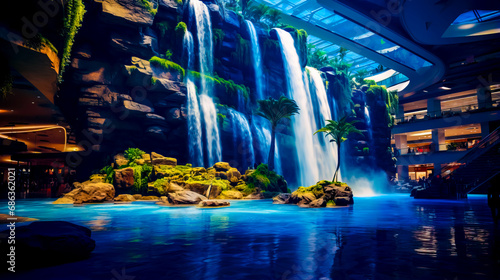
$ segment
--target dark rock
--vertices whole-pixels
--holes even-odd
[[[73,82],[81,84],[96,84],[109,85],[113,83],[116,76],[118,72],[108,63],[100,61],[88,60],[80,58],[74,58],[71,63],[71,67],[75,70],[73,76]],[[115,84],[119,84],[118,82]]]
[[[291,198],[291,194],[289,193],[280,193],[280,194],[274,197],[273,198],[273,203],[276,204],[287,204],[290,198]]]
[[[181,93],[186,92],[186,85],[183,83],[179,81],[174,81],[170,79],[162,78],[157,78],[156,82],[157,83],[149,88],[150,91],[159,92],[164,92],[172,94],[179,92]]]
[[[348,206],[346,205],[350,204],[351,198],[347,197],[336,197],[334,200],[336,205],[339,206]]]
[[[153,108],[143,104],[132,101],[126,100],[124,100],[123,103],[124,108],[130,112],[134,114],[140,114],[147,115],[145,114],[150,113],[154,112],[154,109]]]
[[[145,134],[147,138],[151,138],[151,140],[157,141],[161,143],[167,141],[167,139],[165,135],[167,133],[167,129],[165,129],[164,125],[163,127],[155,126],[151,126],[146,129]]]
[[[8,219],[11,218],[15,218],[16,223],[25,222],[35,221],[39,219],[24,217],[6,214],[0,214],[0,224],[8,224],[13,221]]]
[[[62,221],[37,221],[28,225],[16,227],[16,237],[15,241],[16,255],[16,270],[29,269],[53,265],[86,259],[95,248],[95,242],[91,237],[91,232],[88,228]],[[0,241],[2,252],[9,252],[7,238],[9,235],[9,229],[0,233]]]
[[[231,167],[228,162],[218,162],[213,165],[213,167],[214,167],[216,171],[223,171],[225,172],[232,168]]]
[[[93,107],[110,107],[114,104],[119,101],[120,96],[119,92],[115,90],[112,86],[102,85],[95,85],[88,87],[83,87],[81,90],[81,94],[78,102],[80,106]]]
[[[179,108],[170,108],[166,113],[165,117],[167,122],[175,125],[179,124],[185,121],[186,120],[186,116],[182,114],[181,109]]]
[[[158,42],[156,37],[151,36],[139,33],[139,32],[130,34],[128,33],[122,34],[113,32],[110,39],[111,41],[110,45],[112,49],[120,53],[128,55],[132,55],[148,59],[153,56],[158,54]]]
[[[223,179],[227,179],[228,177],[226,172],[222,171],[217,171],[215,174],[216,177]]]
[[[177,164],[177,159],[173,158],[165,157],[161,157],[157,156],[160,155],[153,152],[152,155],[152,164],[155,165],[163,165],[176,166]],[[153,155],[154,154],[156,155]]]
[[[319,198],[310,202],[309,205],[311,207],[317,208],[321,207],[325,207],[327,202],[324,198],[325,197],[320,197],[322,198]]]

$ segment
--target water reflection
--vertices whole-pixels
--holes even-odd
[[[174,208],[159,207],[151,202],[125,205],[90,205],[82,207],[55,207],[49,203],[35,200],[19,201],[18,215],[48,220],[65,220],[91,227],[97,246],[91,258],[80,262],[16,274],[12,279],[67,279],[68,273],[82,275],[79,279],[113,279],[112,271],[127,267],[127,273],[137,279],[374,279],[487,279],[498,279],[499,269],[495,263],[499,258],[498,246],[500,242],[494,232],[485,197],[476,197],[460,202],[415,200],[405,196],[381,196],[357,199],[355,205],[349,208],[327,209],[305,209],[287,205],[273,205],[268,201],[234,201],[231,207],[218,209]]]

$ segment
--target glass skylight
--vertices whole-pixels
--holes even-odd
[[[426,60],[408,50],[354,22],[323,7],[315,1],[307,0],[258,0],[290,16],[295,17],[329,31],[357,43],[362,46],[370,49],[414,70],[417,70],[423,67],[431,66],[432,64]]]
[[[462,14],[456,18],[452,25],[462,24],[469,23],[475,23],[487,21],[500,19],[500,11],[498,10],[472,10]]]

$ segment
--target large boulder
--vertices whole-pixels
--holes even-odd
[[[321,207],[325,207],[327,203],[327,201],[323,198],[325,197],[320,197],[322,198],[319,198],[310,202],[308,205],[309,205],[309,207],[317,208]]]
[[[334,199],[336,206],[346,206],[350,204],[352,204],[351,201],[352,198],[346,197],[337,197]]]
[[[127,194],[121,194],[116,197],[115,197],[114,201],[117,202],[131,202],[136,200],[133,195]]]
[[[205,201],[201,201],[198,205],[200,207],[208,208],[217,207],[226,207],[230,206],[230,202],[226,201],[216,200],[203,200]]]
[[[265,198],[263,194],[259,192],[254,192],[256,193],[252,193],[244,197],[244,199],[254,200],[257,199],[263,199]]]
[[[241,174],[236,168],[231,168],[226,172],[227,176],[227,178],[231,183],[236,184],[240,180],[242,175]]]
[[[243,197],[242,193],[238,191],[234,190],[224,190],[226,191],[222,191],[220,195],[217,197],[220,199],[242,199]]]
[[[95,248],[95,242],[91,237],[91,230],[85,227],[62,221],[36,221],[28,225],[16,227],[15,232],[15,258],[16,270],[23,269],[29,269],[46,266],[52,266],[57,264],[86,259]],[[10,230],[0,231],[0,247],[3,252],[10,252],[7,239],[10,234]]]
[[[107,183],[88,181],[81,183],[75,182],[74,185],[75,189],[66,194],[61,198],[52,203],[55,204],[68,204],[95,203],[100,202],[113,201],[115,194],[115,189],[112,184]]]
[[[182,191],[175,192],[173,193],[169,193],[167,197],[170,204],[178,205],[179,204],[197,204],[202,201],[207,200],[208,199],[204,196],[192,191],[184,190]]]
[[[223,171],[225,172],[231,169],[231,167],[228,162],[218,162],[213,165],[213,167],[214,167],[216,171]]]
[[[292,193],[291,196],[288,201],[292,204],[308,204],[313,201],[317,199],[315,195],[311,192],[302,192],[296,191]]]
[[[274,197],[273,198],[273,203],[276,204],[287,204],[291,196],[291,194],[289,193],[281,193]]]
[[[328,202],[330,200],[334,200],[338,197],[347,197],[349,202],[349,204],[353,204],[353,193],[351,188],[346,184],[338,183],[330,184],[326,186],[324,186],[323,190],[325,194],[325,198]]]
[[[126,165],[128,164],[128,160],[125,158],[123,154],[116,154],[114,157],[114,162],[115,168],[120,168],[118,167]]]
[[[121,189],[127,189],[131,188],[134,184],[134,169],[129,167],[127,168],[119,169],[115,170],[114,179],[114,184],[116,188]]]
[[[154,165],[161,165],[176,166],[177,164],[177,159],[168,157],[165,157],[157,153],[153,152],[151,153],[152,163]]]

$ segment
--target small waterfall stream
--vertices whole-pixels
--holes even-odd
[[[251,44],[253,65],[255,75],[256,95],[256,99],[264,99],[263,82],[263,78],[262,80],[263,75],[262,68],[263,68],[262,64],[261,53],[257,33],[255,28],[252,22],[246,19],[246,25],[249,31]]]
[[[233,109],[229,109],[228,111],[231,122],[231,125],[233,129],[233,151],[235,159],[242,164],[245,169],[249,166],[253,168],[255,161],[255,157],[253,145],[253,138],[249,123],[245,116],[241,113]]]

